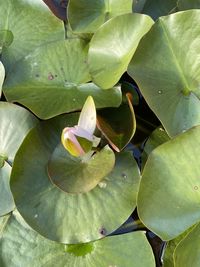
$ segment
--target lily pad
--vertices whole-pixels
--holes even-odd
[[[11,167],[6,161],[1,169],[0,167],[0,216],[4,215],[8,213],[13,210],[15,206],[11,191],[10,190],[9,180],[10,180]]]
[[[64,245],[50,241],[44,238],[31,229],[17,212],[15,212],[9,217],[5,217],[4,222],[0,224],[0,230],[3,223],[4,223],[1,233],[0,246],[0,265],[3,267],[7,267],[30,266],[30,261],[32,267],[36,267],[40,266],[51,267],[57,266],[62,267],[76,266],[77,267],[88,267],[99,266],[97,267],[113,266],[124,267],[124,263],[128,267],[155,267],[153,252],[145,236],[145,232],[138,232],[122,235],[107,237],[98,241],[84,244],[74,245]]]
[[[196,267],[200,266],[200,256],[199,252],[200,248],[200,241],[199,243],[200,237],[200,224],[197,224],[192,231],[190,231],[188,235],[179,243],[175,250],[174,254],[174,258],[175,266],[178,267],[187,267],[191,265],[192,262],[192,267]]]
[[[79,33],[93,33],[105,22],[111,18],[123,14],[132,12],[132,0],[111,0],[113,1],[105,0],[100,1],[98,0],[70,0],[68,7],[68,19],[71,27],[74,32]]]
[[[90,159],[84,160],[79,157],[74,157],[69,154],[61,143],[55,149],[52,155],[48,164],[48,170],[49,176],[52,182],[61,189],[66,192],[71,193],[82,193],[87,192],[96,187],[112,170],[114,166],[115,160],[115,156],[113,151],[107,146],[103,148],[100,152],[96,152]],[[99,166],[103,166],[103,168],[99,168]]]
[[[200,90],[199,86],[200,80],[200,29],[198,25],[200,24],[200,10],[187,10],[189,11],[179,12],[159,19],[152,28],[141,41],[139,46],[129,66],[128,71],[138,85],[145,99],[150,107],[161,121],[167,132],[171,137],[176,135],[181,132],[199,124],[200,124]],[[191,28],[192,32],[189,33],[188,28]]]
[[[0,102],[0,116],[1,120],[0,129],[0,216],[12,211],[15,206],[13,200],[12,194],[11,194],[9,182],[10,178],[11,166],[13,162],[16,153],[23,140],[27,134],[29,130],[35,126],[37,122],[36,118],[28,111],[21,107],[5,102]]]
[[[125,14],[113,18],[108,21],[97,30],[91,40],[90,45],[88,59],[89,67],[93,82],[104,89],[107,89],[115,85],[119,80],[122,75],[127,69],[129,63],[137,47],[140,40],[150,29],[154,22],[150,17],[145,15],[139,14]]]
[[[138,190],[138,186],[140,179],[137,163],[129,152],[121,153],[117,155],[115,165],[111,173],[108,174],[101,183],[92,190],[86,193],[80,194],[70,194],[62,191],[50,181],[47,172],[47,164],[55,148],[60,142],[62,129],[66,127],[71,127],[77,123],[78,118],[76,114],[63,115],[42,123],[31,131],[20,147],[16,156],[11,176],[11,189],[19,212],[30,226],[42,235],[52,240],[64,243],[78,243],[87,242],[101,238],[117,229],[129,216],[132,212],[136,205],[136,197]],[[99,165],[99,171],[104,166]],[[23,165],[23,169],[19,166]]]
[[[10,46],[8,47],[7,43],[8,42],[4,43],[2,54],[2,60],[7,70],[14,65],[16,61],[28,54],[37,47],[46,43],[58,40],[64,39],[64,27],[62,22],[50,13],[47,6],[40,0],[29,1],[31,0],[10,0],[8,1],[1,1],[0,16],[1,17],[0,24],[0,31],[9,31],[9,36],[7,36],[9,40]],[[11,34],[13,38],[11,43],[11,41]]]
[[[114,149],[118,152],[120,151],[129,143],[133,136],[135,132],[136,128],[136,123],[135,116],[131,100],[131,99],[129,92],[126,96],[127,99],[125,103],[124,103],[118,108],[110,108],[104,109],[99,111],[97,115],[97,125],[99,129],[103,134],[109,142]]]
[[[78,38],[55,42],[49,44],[43,45],[27,56],[16,64],[10,73],[8,73],[6,81],[4,85],[4,91],[6,98],[10,101],[20,103],[27,107],[39,117],[43,119],[47,119],[63,113],[81,109],[88,95],[94,96],[93,97],[97,108],[109,106],[118,106],[121,101],[121,92],[119,87],[112,88],[106,93],[98,87],[91,83],[87,83],[90,79],[87,63],[88,43],[85,41]]]
[[[5,70],[3,65],[1,61],[0,62],[0,97],[1,99],[2,87],[4,80],[5,74]]]
[[[4,102],[0,102],[0,116],[1,120],[0,129],[0,156],[6,157],[8,161],[11,165],[12,163],[15,155],[24,138],[30,130],[32,128],[36,125],[38,121],[30,112],[23,108],[19,106],[10,103]]]
[[[145,225],[164,240],[170,240],[176,237],[200,220],[200,211],[199,207],[200,203],[200,171],[199,167],[200,157],[199,151],[200,147],[200,142],[199,138],[200,134],[200,126],[193,128],[171,140],[161,145],[152,151],[143,170],[138,197],[138,210],[140,218]]]

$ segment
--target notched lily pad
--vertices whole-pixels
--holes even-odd
[[[192,127],[200,124],[200,59],[200,48],[199,43],[200,37],[200,29],[198,25],[200,24],[200,10],[189,10],[182,12],[178,12],[165,17],[161,17],[141,41],[139,46],[131,61],[128,68],[128,72],[138,85],[142,94],[150,107],[162,123],[170,137],[172,137]],[[188,28],[192,28],[192,35],[189,33]]]
[[[50,181],[47,172],[47,167],[49,159],[60,141],[61,134],[64,127],[73,127],[77,122],[77,114],[63,115],[42,123],[31,131],[27,136],[17,153],[12,171],[11,180],[11,189],[14,196],[16,205],[20,213],[29,225],[38,232],[49,239],[68,244],[81,243],[99,239],[112,232],[116,229],[129,217],[136,205],[136,198],[140,179],[139,170],[136,162],[129,151],[117,154],[115,166],[111,172],[93,189],[87,193],[77,194],[70,194],[62,191]],[[103,164],[99,164],[99,173],[104,168]],[[23,165],[23,169],[19,166]]]
[[[132,138],[135,132],[136,128],[136,123],[135,116],[131,100],[132,96],[128,92],[126,95],[126,102],[123,102],[122,105],[118,108],[108,108],[101,110],[98,111],[97,116],[97,126],[106,138],[112,147],[118,152],[122,150],[129,142]]]
[[[4,87],[4,93],[8,100],[13,102],[17,102],[27,107],[35,113],[39,117],[43,119],[47,119],[63,113],[69,112],[81,109],[88,95],[91,95],[94,99],[97,108],[109,106],[118,106],[121,101],[121,92],[119,86],[108,90],[107,94],[100,88],[91,83],[87,83],[91,80],[88,70],[87,60],[88,46],[88,42],[77,38],[51,43],[38,48],[22,60],[18,62],[8,74]]]
[[[59,144],[55,149],[52,155],[48,164],[48,171],[50,179],[55,185],[64,191],[70,193],[82,193],[87,192],[91,190],[97,186],[112,170],[114,166],[115,160],[115,156],[113,151],[107,146],[100,151],[95,153],[90,159],[84,160],[83,158],[71,156],[64,148],[62,144]],[[100,168],[101,165],[104,168]]]

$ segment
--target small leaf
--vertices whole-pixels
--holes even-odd
[[[126,103],[124,103],[118,108],[110,108],[99,110],[97,116],[97,125],[99,129],[103,134],[114,149],[118,152],[120,151],[129,143],[133,136],[135,132],[136,128],[136,122],[133,107],[131,102],[130,93],[126,94]]]
[[[108,146],[104,147],[101,151],[97,152],[88,160],[83,162],[81,158],[75,158],[70,155],[61,145],[58,145],[52,155],[48,164],[48,171],[50,178],[54,184],[64,191],[70,193],[82,193],[87,192],[91,190],[97,186],[112,170],[114,166],[115,160],[115,156],[112,150]],[[99,168],[99,166],[103,166],[103,168]]]

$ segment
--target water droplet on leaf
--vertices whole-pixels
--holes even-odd
[[[164,91],[160,90],[159,89],[158,94],[162,94],[163,92]]]

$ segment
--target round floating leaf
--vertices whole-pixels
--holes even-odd
[[[138,167],[132,156],[129,152],[120,153],[116,158],[116,162],[112,172],[107,175],[101,183],[92,190],[87,193],[79,194],[69,194],[61,190],[52,183],[49,178],[47,172],[48,161],[59,142],[63,127],[75,125],[78,119],[76,114],[69,115],[63,115],[43,123],[39,126],[34,128],[28,135],[21,146],[16,155],[11,177],[11,188],[18,210],[30,226],[41,234],[50,239],[65,243],[80,243],[98,239],[112,232],[117,228],[129,217],[136,205],[136,197],[138,190],[138,184],[140,179]],[[100,165],[99,170],[104,167]]]
[[[145,236],[145,232],[138,232],[122,235],[107,237],[98,241],[84,244],[74,245],[66,245],[55,243],[44,238],[29,228],[18,213],[15,211],[11,217],[5,217],[4,222],[0,222],[0,230],[3,223],[2,236],[0,240],[0,265],[3,267],[7,266],[11,267],[26,266],[30,266],[30,261],[32,267],[36,267],[40,266],[51,267],[57,266],[62,267],[69,267],[73,266],[80,267],[92,267],[96,266],[101,267],[109,266],[128,267],[155,267],[154,257],[150,246]]]
[[[188,228],[200,220],[200,211],[199,207],[200,203],[200,170],[199,168],[200,156],[199,152],[200,148],[200,142],[199,138],[200,134],[200,126],[193,128],[186,132],[167,142],[153,150],[148,159],[143,171],[138,198],[138,210],[140,218],[146,226],[159,236],[164,240],[169,240],[174,238],[183,232]]]
[[[105,89],[107,89],[115,85],[119,80],[122,75],[127,69],[129,63],[137,47],[140,40],[149,30],[153,24],[153,20],[149,17],[145,15],[139,14],[125,14],[111,19],[99,28],[92,38],[90,44],[88,59],[90,71],[93,81],[99,86]]]
[[[200,248],[200,241],[199,243],[200,237],[200,224],[198,224],[178,245],[175,250],[174,255],[174,257],[175,267],[186,267],[190,266],[195,267],[199,267],[200,265],[200,256],[199,252]]]
[[[1,168],[0,169],[0,216],[1,216],[8,213],[13,210],[15,206],[11,191],[10,192],[10,187],[9,183],[10,177],[11,168],[8,163],[5,162],[3,167]]]
[[[178,0],[178,9],[180,10],[195,9],[199,9],[200,7],[200,0],[193,0],[187,1],[189,0]]]
[[[133,57],[128,69],[129,73],[137,83],[142,93],[150,107],[155,113],[161,121],[170,136],[174,136],[179,133],[196,125],[200,124],[200,89],[199,85],[200,81],[200,29],[198,25],[200,24],[200,10],[191,10],[183,12],[179,12],[159,19],[143,39]],[[188,31],[188,27],[193,32]]]
[[[129,143],[133,136],[135,132],[136,128],[136,123],[135,116],[129,93],[126,96],[127,99],[125,103],[124,103],[118,108],[110,108],[104,109],[99,111],[97,117],[97,125],[100,130],[109,142],[114,149],[119,152],[120,151]]]
[[[98,87],[91,83],[85,83],[90,80],[90,76],[88,72],[87,61],[88,44],[84,40],[78,39],[69,39],[64,41],[54,42],[40,47],[20,61],[16,64],[10,73],[8,73],[4,88],[4,93],[9,101],[18,102],[29,108],[31,110],[40,118],[45,119],[55,116],[59,114],[81,109],[88,95],[91,95],[94,99],[96,107],[117,106],[121,103],[121,90],[117,87],[111,89],[106,93]]]
[[[84,162],[81,157],[74,157],[69,154],[61,143],[55,149],[50,159],[48,166],[48,170],[49,176],[52,182],[61,189],[66,192],[71,193],[80,193],[87,192],[94,188],[110,173],[113,168],[115,161],[115,156],[113,151],[107,146],[103,148],[100,152],[96,152],[91,158]],[[103,169],[98,167],[103,166]]]
[[[79,33],[92,33],[96,31],[105,21],[113,17],[123,14],[132,12],[132,0],[111,0],[113,1],[105,0],[100,1],[98,0],[87,0],[89,1],[81,0],[70,0],[68,7],[68,19],[71,27],[74,32]]]
[[[0,31],[10,31],[6,33],[6,42],[4,42],[3,50],[2,55],[2,60],[5,65],[6,70],[10,69],[16,61],[23,57],[29,53],[37,47],[45,43],[54,41],[55,40],[64,39],[64,28],[62,22],[54,16],[51,13],[46,6],[43,1],[39,0],[29,1],[31,0],[10,0],[8,1],[1,1],[0,16],[1,17],[0,24]],[[11,40],[13,44],[8,47],[7,42],[11,44]]]
[[[32,128],[36,125],[37,121],[37,120],[30,112],[23,108],[13,104],[5,102],[0,102],[0,116],[1,120],[0,127],[0,156],[2,156],[6,157],[8,161],[12,164],[15,155],[24,138],[30,130]]]

